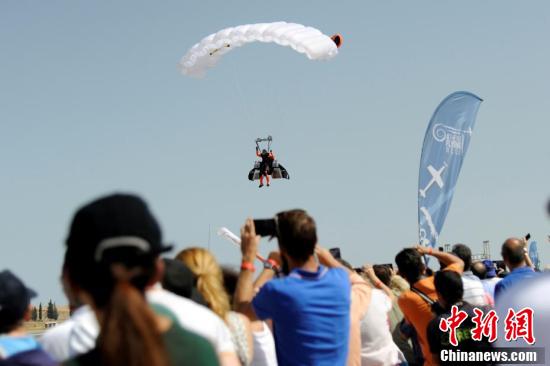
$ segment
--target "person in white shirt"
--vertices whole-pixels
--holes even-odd
[[[277,361],[274,338],[271,330],[267,323],[262,321],[256,321],[251,323],[252,330],[254,349],[253,360],[252,358],[251,366],[277,366]]]
[[[390,283],[389,276],[383,281],[379,279],[373,266],[367,264],[363,266],[363,273],[370,281],[373,287],[369,301],[363,305],[366,311],[363,315],[360,321],[361,345],[361,365],[367,366],[392,366],[404,363],[406,361],[405,357],[393,339],[390,319],[389,316],[395,301],[395,297],[392,291],[385,282]]]
[[[474,306],[485,306],[490,305],[489,296],[486,292],[480,279],[476,276],[475,276],[471,270],[472,260],[472,256],[470,248],[464,244],[455,244],[452,249],[452,253],[464,261],[464,271],[462,274],[463,290],[464,288],[463,300]]]
[[[388,313],[392,307],[392,301],[383,291],[373,288],[370,302],[368,305],[367,310],[361,321],[360,327],[361,331],[361,365],[377,366],[394,365],[404,362],[405,358],[393,340],[389,327]]]
[[[79,354],[85,353],[93,348],[95,344],[95,339],[99,331],[93,311],[86,304],[74,310],[70,318],[55,327],[51,328],[44,333],[38,340],[42,346],[52,357],[55,361],[62,362],[71,358]],[[75,326],[82,323],[92,323],[92,332],[87,334],[78,334],[78,340],[73,333]]]
[[[56,326],[46,331],[38,340],[46,351],[58,362],[62,362],[81,354],[86,353],[95,347],[95,340],[99,332],[99,327],[93,311],[88,305],[82,304],[72,289],[73,285],[71,284],[70,279],[66,265],[67,259],[67,253],[65,253],[61,276],[61,282],[64,293],[68,300],[71,310],[71,314],[70,318]]]

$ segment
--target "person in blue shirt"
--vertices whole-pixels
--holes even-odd
[[[269,258],[276,259],[281,263],[286,276],[265,282],[255,296],[254,287],[259,287],[258,281],[253,285],[254,261],[260,239],[256,234],[253,220],[248,219],[241,231],[242,264],[235,296],[235,303],[238,310],[246,314],[253,320],[272,320],[276,345],[277,358],[279,366],[294,365],[345,365],[348,353],[350,320],[350,283],[348,273],[342,268],[329,268],[317,263],[314,254],[317,243],[315,221],[304,210],[292,210],[277,214],[275,219],[280,255],[272,253]],[[273,278],[275,272],[271,270]]]
[[[26,287],[21,280],[8,270],[0,271],[0,366],[17,366],[21,365],[30,366],[53,366],[58,364],[44,351],[43,351],[37,341],[31,336],[27,334],[23,327],[23,321],[31,319],[31,310],[30,299],[36,296],[36,292]]]
[[[528,257],[524,239],[510,238],[502,244],[501,254],[505,265],[509,268],[510,272],[506,277],[496,284],[495,289],[495,303],[502,294],[502,293],[508,290],[512,287],[526,280],[531,279],[537,276],[537,273],[531,267],[527,265],[526,256]]]

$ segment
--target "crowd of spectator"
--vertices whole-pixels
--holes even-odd
[[[442,350],[486,351],[493,347],[488,337],[473,340],[474,318],[480,311],[486,313],[510,302],[509,298],[532,284],[548,288],[548,279],[535,271],[527,253],[525,238],[508,238],[502,244],[501,255],[507,271],[498,271],[492,260],[473,261],[471,249],[466,244],[455,244],[450,253],[419,245],[399,250],[394,258],[396,264],[365,265],[357,269],[319,245],[315,220],[304,210],[291,210],[278,213],[275,217],[277,248],[259,269],[255,263],[260,240],[253,219],[247,219],[241,230],[241,266],[239,272],[221,266],[213,253],[201,247],[189,247],[170,258],[172,247],[164,244],[159,224],[144,201],[135,195],[113,194],[95,200],[80,207],[73,217],[68,231],[61,277],[64,290],[72,310],[70,318],[37,338],[26,333],[23,324],[31,315],[31,299],[37,295],[9,270],[0,271],[0,366],[103,365],[107,366],[246,365],[264,366],[287,365],[451,365],[440,357]],[[450,332],[443,329],[457,313],[468,315]],[[426,265],[428,257],[441,268],[435,272]]]

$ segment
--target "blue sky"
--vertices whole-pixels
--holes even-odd
[[[472,141],[440,241],[449,243],[464,242],[480,253],[483,240],[490,240],[495,256],[504,238],[529,232],[539,243],[543,262],[550,263],[549,222],[542,209],[549,194],[550,125],[547,110],[550,90],[548,35],[550,31],[550,4],[545,1],[466,0],[459,2],[423,1],[279,1],[275,2],[223,1],[46,1],[8,0],[0,2],[0,157],[2,176],[0,195],[1,249],[0,268],[10,268],[41,293],[41,300],[64,301],[58,279],[68,223],[75,209],[89,199],[114,191],[137,192],[147,199],[161,222],[166,239],[179,247],[209,244],[222,263],[238,264],[238,250],[215,235],[216,227],[226,226],[236,232],[247,216],[268,217],[281,210],[298,207],[307,209],[317,220],[321,244],[341,247],[343,256],[354,264],[391,262],[399,249],[417,241],[417,183],[421,144],[430,116],[442,98],[456,90],[469,90],[483,98]],[[286,20],[314,26],[329,34],[342,33],[345,42],[338,56],[329,62],[313,62],[288,48],[263,44],[248,45],[229,54],[202,81],[179,76],[175,65],[188,48],[205,36],[229,25]],[[293,178],[261,190],[245,179],[254,159],[254,138],[269,134],[274,137],[273,149]],[[261,243],[264,255],[275,243]]]

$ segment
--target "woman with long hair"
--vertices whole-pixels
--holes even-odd
[[[159,254],[171,248],[162,245],[160,227],[143,200],[135,196],[118,194],[101,198],[79,209],[73,219],[67,241],[66,270],[77,296],[94,310],[100,329],[95,348],[64,363],[64,365],[141,366],[218,365],[216,354],[208,341],[181,328],[167,309],[149,306],[144,295],[146,289],[161,278],[163,269]]]
[[[197,288],[206,302],[209,308],[224,320],[227,324],[232,334],[232,338],[240,360],[243,365],[250,365],[253,355],[253,342],[250,323],[249,319],[242,314],[231,311],[230,298],[224,287],[223,276],[222,270],[215,258],[208,250],[196,247],[192,247],[181,251],[175,258],[184,262],[187,266],[195,275]]]

